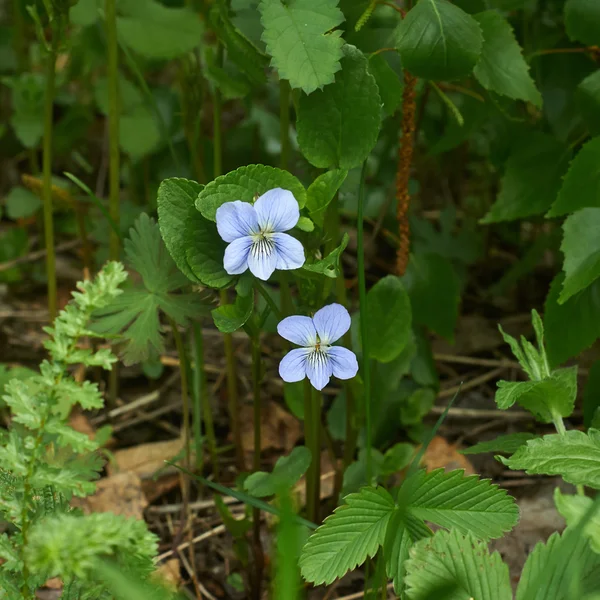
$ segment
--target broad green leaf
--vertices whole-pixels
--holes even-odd
[[[155,114],[152,110],[141,104],[132,109],[128,114],[124,114],[120,117],[119,130],[119,144],[123,152],[130,155],[133,159],[139,159],[151,153],[157,147],[161,140],[161,134],[160,127]]]
[[[529,555],[523,569],[516,594],[516,600],[573,600],[579,596],[572,595],[575,578],[579,577],[578,583],[587,592],[598,590],[600,567],[600,556],[591,550],[587,537],[581,535],[574,537],[572,528],[567,528],[563,534],[556,533],[552,534],[546,543],[539,542]]]
[[[568,166],[569,152],[562,143],[547,135],[540,132],[533,132],[516,145],[507,162],[504,174],[501,181],[501,188],[495,203],[481,222],[488,223],[514,220],[545,213],[555,200],[562,183],[562,176]]]
[[[297,123],[298,143],[303,154],[312,165],[321,168],[332,168],[350,169],[361,165],[376,144],[381,124],[381,100],[375,78],[368,72],[368,62],[365,56],[354,46],[347,45],[343,47],[342,70],[336,75],[335,82],[323,89],[308,96],[301,96],[298,105]]]
[[[483,38],[480,26],[475,19],[446,0],[420,0],[407,14],[398,27],[398,47],[402,60],[403,66],[415,76],[435,80],[454,80],[469,75],[479,59],[483,44]]]
[[[390,362],[397,357],[411,340],[412,316],[410,299],[400,277],[389,275],[379,280],[367,293],[368,308],[366,312],[368,319],[368,335],[370,343],[370,357],[382,362]]]
[[[584,389],[583,406],[583,415],[584,425],[589,428],[594,426],[593,424],[596,419],[596,415],[600,414],[598,410],[600,406],[600,361],[596,360],[590,368],[588,378]]]
[[[516,402],[529,411],[541,422],[550,423],[556,415],[567,417],[572,414],[577,393],[577,366],[556,370],[550,376],[540,380],[522,382],[498,381],[495,399],[497,406],[502,410],[508,409]]]
[[[324,258],[320,260],[312,262],[306,262],[298,272],[299,276],[314,277],[315,274],[319,276],[321,275],[332,278],[338,277],[341,272],[340,264],[341,256],[347,245],[349,240],[348,234],[344,233],[342,240],[339,246],[333,250]]]
[[[575,294],[583,290],[595,281],[600,275],[600,237],[598,233],[600,226],[600,208],[584,208],[569,216],[563,224],[563,237],[561,248],[565,258],[563,268],[565,275],[562,291],[557,302],[563,303]]]
[[[522,55],[522,51],[516,39],[509,23],[496,11],[491,10],[474,15],[474,19],[480,24],[484,40],[480,59],[474,69],[474,75],[483,87],[498,94],[517,100],[524,100],[532,103],[539,108],[542,104],[542,97],[529,73],[529,68]]]
[[[365,561],[367,557],[373,557],[384,540],[386,528],[394,509],[394,501],[388,492],[382,488],[365,487],[358,494],[352,494],[345,498],[346,504],[339,507],[324,522],[309,539],[303,548],[300,560],[301,573],[305,580],[316,585],[324,583],[329,584]]]
[[[594,503],[593,499],[584,495],[571,495],[563,494],[558,486],[554,491],[554,499],[557,510],[563,517],[569,527],[575,527]],[[588,522],[584,526],[583,533],[589,540],[591,548],[598,554],[600,554],[600,516],[597,511]]]
[[[442,468],[430,472],[420,471],[407,480],[400,493],[407,489],[406,496],[399,497],[399,503],[406,502],[409,512],[414,516],[449,529],[455,529],[465,533],[472,533],[482,539],[498,538],[515,526],[519,517],[519,510],[515,500],[502,489],[487,480],[479,479],[477,475],[465,476],[463,470],[445,472]]]
[[[460,298],[459,282],[451,262],[444,257],[436,254],[412,254],[406,273],[402,280],[407,290],[411,302],[413,321],[417,324],[426,326],[433,331],[448,339],[453,340]]]
[[[218,64],[218,60],[212,47],[206,47],[204,54],[206,64],[205,71],[207,78],[213,85],[217,89],[221,92],[223,99],[227,100],[243,98],[249,95],[252,89],[250,81],[240,72],[230,65],[226,68]]]
[[[312,219],[318,226],[323,227],[326,208],[329,204],[347,177],[348,171],[344,169],[333,169],[318,176],[310,185],[307,190],[306,205]]]
[[[212,311],[213,320],[217,328],[224,333],[233,333],[242,327],[248,320],[252,314],[253,306],[253,296],[250,294],[246,296],[237,295],[236,299],[234,304],[225,304],[220,306]]]
[[[486,442],[481,442],[459,452],[466,455],[473,454],[478,454],[490,452],[496,452],[512,454],[525,444],[530,440],[538,437],[531,433],[515,433],[501,436]]]
[[[414,454],[415,450],[414,446],[408,443],[399,442],[386,451],[383,457],[383,462],[381,470],[383,476],[388,476],[398,472],[408,466]]]
[[[365,448],[361,448],[358,454],[357,460],[349,464],[344,472],[343,479],[343,483],[340,497],[344,498],[349,494],[357,492],[365,486],[371,485],[379,480],[382,474],[382,468],[384,459],[382,453],[375,448],[371,448],[370,463],[371,463],[370,480],[367,473],[367,460],[369,456]]]
[[[596,137],[586,143],[571,162],[569,169],[564,178],[563,183],[556,200],[548,213],[548,217],[559,216],[574,212],[582,208],[591,207],[600,207],[600,137]]]
[[[22,73],[19,77],[12,79],[4,79],[3,82],[12,88],[12,104],[13,112],[11,118],[11,124],[19,141],[27,148],[35,148],[41,140],[43,132],[44,90],[45,80],[40,74],[28,73]]]
[[[578,86],[576,92],[576,98],[582,117],[593,135],[600,135],[600,70],[597,70],[583,80]]]
[[[169,60],[185,54],[195,48],[201,43],[203,32],[202,22],[195,12],[187,8],[170,8],[154,0],[146,0],[142,3],[138,0],[119,0],[118,6],[117,29],[120,42],[128,46],[145,58],[163,60]]]
[[[419,541],[413,548],[406,566],[407,597],[411,600],[432,600],[436,598],[447,600],[466,600],[470,599],[485,600],[513,600],[508,567],[498,552],[490,553],[485,542],[480,541],[470,534],[463,535],[455,530],[448,532],[440,530],[432,537]]]
[[[306,232],[310,232],[314,231],[315,224],[312,220],[304,216],[300,216],[296,226],[299,230]]]
[[[564,6],[565,14],[565,23],[567,34],[571,40],[581,42],[587,45],[600,45],[600,4],[594,0],[567,0]]]
[[[118,85],[119,83],[119,95],[120,109],[121,113],[128,113],[144,102],[144,98],[139,88],[124,76],[119,76]],[[95,82],[93,88],[94,99],[98,108],[104,115],[108,115],[109,109],[108,77],[99,77]]]
[[[36,213],[41,207],[41,201],[37,195],[22,186],[14,186],[5,197],[5,206],[7,216],[12,219],[26,218]]]
[[[385,58],[380,54],[373,54],[369,56],[368,68],[369,72],[373,75],[377,84],[382,103],[383,112],[385,116],[393,115],[396,110],[402,102],[402,96],[404,87],[402,77],[392,69]]]
[[[422,423],[423,419],[429,412],[435,403],[437,393],[434,389],[427,387],[423,387],[415,390],[400,404],[399,411],[400,422],[406,426],[414,425],[418,426]]]
[[[99,16],[99,4],[98,0],[79,0],[76,4],[69,9],[69,20],[72,25],[86,26],[93,25],[97,20]]]
[[[587,434],[577,430],[567,431],[564,435],[556,434],[551,434],[530,441],[522,447],[510,458],[499,458],[502,462],[512,470],[524,470],[529,474],[559,475],[566,481],[575,485],[582,484],[600,490],[600,430],[590,429]]]
[[[200,192],[196,201],[196,206],[205,218],[215,222],[216,209],[226,202],[239,200],[250,203],[254,202],[256,196],[259,196],[272,189],[279,187],[291,191],[298,202],[301,209],[306,203],[306,190],[297,178],[288,172],[280,169],[264,165],[256,164],[241,167],[215,179],[211,182]]]
[[[309,467],[311,462],[311,452],[304,445],[293,449],[289,456],[283,456],[278,459],[271,473],[260,471],[252,473],[244,482],[244,489],[254,496],[259,497],[264,497],[286,492],[302,477]]]
[[[338,0],[290,0],[285,3],[281,0],[260,0],[259,9],[264,30],[262,37],[272,58],[271,64],[276,68],[281,79],[288,79],[292,88],[300,88],[307,94],[334,82],[334,74],[340,70],[340,60],[342,56],[342,46],[341,31],[333,29],[344,21],[344,15],[338,7]]]
[[[545,304],[544,321],[547,340],[547,349],[549,364],[553,368],[576,356],[600,337],[600,280],[594,281],[590,286],[570,297],[566,302],[559,304],[558,300],[564,280],[564,274],[560,273],[553,279]]]
[[[159,224],[163,240],[173,259],[181,271],[193,282],[200,282],[210,287],[219,288],[224,287],[232,281],[233,277],[225,272],[223,265],[223,258],[226,245],[219,235],[214,224],[203,217],[194,205],[203,186],[193,181],[179,178],[164,179],[159,188],[157,197]]]

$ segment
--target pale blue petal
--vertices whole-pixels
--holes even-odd
[[[284,319],[278,324],[277,329],[278,333],[285,339],[293,343],[301,346],[308,347],[316,345],[316,331],[312,319],[306,316],[291,316]]]
[[[304,379],[306,375],[306,363],[309,350],[302,348],[298,348],[290,351],[281,361],[279,365],[279,373],[281,378],[286,382],[291,383],[300,381]]]
[[[340,338],[349,330],[351,323],[351,318],[346,308],[339,304],[335,303],[324,307],[315,313],[313,320],[316,329],[322,343],[325,344],[331,344]]]
[[[306,363],[306,373],[312,385],[318,390],[322,390],[328,383],[332,374],[332,365],[327,355],[323,352],[311,352],[307,358]]]
[[[258,218],[255,209],[251,204],[240,201],[223,203],[216,211],[216,223],[219,234],[224,241],[231,242],[239,238],[249,235],[258,231]]]
[[[274,232],[283,232],[292,229],[298,222],[300,215],[298,202],[290,191],[280,188],[276,188],[268,191],[257,199],[254,205],[258,218],[258,223],[262,229]]]
[[[225,250],[223,264],[227,273],[233,275],[245,272],[248,268],[248,263],[249,255],[252,244],[252,238],[246,236],[235,240],[228,245]]]
[[[328,353],[332,368],[333,375],[338,378],[344,380],[354,378],[358,371],[358,364],[356,356],[353,352],[346,348],[338,346],[333,346],[328,349]]]
[[[248,258],[248,265],[250,270],[255,277],[264,281],[268,280],[275,270],[277,261],[277,256],[274,243],[262,239],[252,244]]]
[[[285,233],[276,233],[271,236],[275,244],[275,250],[277,254],[277,258],[276,269],[281,270],[288,270],[300,268],[305,263],[305,256],[302,244],[295,238]]]

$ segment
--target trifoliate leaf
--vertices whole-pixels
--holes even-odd
[[[446,0],[420,0],[407,14],[398,27],[398,39],[397,46],[402,59],[403,66],[415,76],[435,80],[453,80],[469,75],[479,59],[483,43],[481,28],[475,19]]]
[[[482,539],[498,538],[515,526],[519,516],[519,511],[514,499],[502,489],[487,480],[483,480],[476,476],[465,476],[463,470],[446,472],[441,468],[428,473],[419,471],[404,483],[408,491],[405,501],[411,514],[423,520],[432,522],[447,528],[453,528],[465,533],[470,532]]]
[[[223,258],[226,244],[219,235],[213,222],[206,220],[195,207],[196,200],[203,187],[196,182],[180,178],[164,179],[159,188],[157,197],[159,225],[163,240],[173,259],[181,271],[192,281],[216,288],[226,287],[234,278],[223,269]]]
[[[545,213],[555,200],[562,184],[562,176],[568,167],[569,151],[562,143],[547,135],[539,132],[535,132],[522,140],[516,145],[507,162],[504,175],[501,181],[501,188],[495,203],[481,222],[490,223],[515,220],[534,215]]]
[[[323,90],[299,98],[297,121],[298,142],[300,149],[309,162],[319,168],[337,167],[343,169],[350,169],[361,165],[376,144],[381,124],[381,100],[375,78],[368,72],[368,60],[355,46],[346,45],[343,50],[342,69],[336,76],[335,82]]]
[[[335,278],[339,276],[341,272],[341,256],[347,245],[350,237],[345,233],[339,246],[334,249],[323,259],[312,262],[306,262],[298,272],[300,276],[304,277],[327,276],[325,277]]]
[[[516,100],[523,100],[533,103],[536,107],[541,107],[542,97],[529,73],[529,68],[522,55],[522,51],[516,39],[509,23],[496,11],[490,10],[472,16],[480,25],[484,40],[480,59],[474,69],[474,75],[482,86],[489,90]]]
[[[598,591],[598,575],[600,567],[600,556],[591,550],[587,537],[582,535],[574,535],[574,529],[567,528],[563,534],[553,533],[546,543],[539,542],[529,555],[522,572],[516,595],[516,600],[570,600],[575,597],[585,597],[571,595],[574,587],[579,587],[581,592]]]
[[[566,31],[571,40],[581,42],[587,45],[600,45],[600,5],[594,0],[567,0],[564,6]]]
[[[428,328],[451,341],[454,339],[454,331],[457,319],[460,299],[460,291],[458,278],[450,261],[445,257],[435,254],[412,254],[406,273],[402,280],[408,292],[411,302],[413,321],[418,324],[427,326]]]
[[[366,313],[368,320],[368,335],[370,342],[370,357],[382,362],[390,362],[399,355],[411,339],[411,328],[412,318],[410,298],[400,278],[389,275],[378,281],[367,293],[368,307]]]
[[[600,70],[597,70],[583,80],[578,86],[576,92],[577,103],[581,114],[591,133],[594,135],[600,134]]]
[[[41,200],[37,195],[25,188],[20,186],[15,186],[10,191],[5,198],[6,213],[9,218],[13,219],[26,218],[36,213],[41,207]]]
[[[529,474],[560,475],[566,481],[575,485],[581,484],[600,489],[600,430],[590,429],[587,434],[577,430],[567,431],[564,435],[556,434],[547,435],[530,441],[522,447],[510,458],[499,458],[502,462],[512,470],[524,470]]]
[[[283,456],[278,459],[271,473],[259,471],[251,474],[244,482],[244,488],[252,495],[256,497],[264,497],[286,492],[302,477],[309,467],[311,462],[311,452],[306,447],[301,446],[293,449],[289,456]]]
[[[153,0],[146,0],[142,3],[137,0],[119,0],[118,7],[117,28],[119,40],[144,57],[150,59],[169,60],[185,54],[195,48],[201,43],[203,31],[202,23],[198,15],[193,11],[187,8],[171,8]]]
[[[554,491],[554,499],[557,510],[563,517],[567,523],[567,526],[575,527],[594,503],[593,499],[584,495],[571,495],[563,494],[558,486]],[[583,533],[589,540],[591,548],[600,555],[600,516],[597,511],[588,522],[584,526]]]
[[[310,185],[307,190],[306,206],[313,221],[321,227],[323,227],[326,209],[329,204],[347,177],[348,171],[344,169],[333,169],[318,176]]]
[[[600,237],[598,233],[600,225],[600,208],[585,208],[569,216],[563,224],[563,237],[561,248],[565,258],[563,268],[565,275],[562,291],[557,302],[563,303],[573,296],[593,283],[600,275]]]
[[[217,328],[224,333],[233,333],[242,327],[248,320],[252,314],[253,306],[253,295],[249,294],[245,296],[237,294],[235,304],[225,304],[220,306],[212,311],[213,320]]]
[[[493,452],[512,454],[529,441],[537,437],[533,434],[529,433],[515,433],[497,437],[493,440],[476,444],[466,449],[460,450],[459,452],[466,455]]]
[[[258,164],[244,166],[217,178],[211,182],[200,192],[196,201],[196,207],[205,218],[215,222],[216,209],[226,202],[240,200],[246,202],[253,203],[256,197],[261,195],[270,190],[278,187],[291,191],[301,208],[306,204],[306,190],[297,178],[288,172],[277,168]]]
[[[600,160],[600,137],[596,137],[585,144],[572,161],[564,178],[563,183],[556,200],[549,211],[548,216],[559,216],[569,213],[573,213],[581,208],[592,207],[600,208],[600,171],[598,167]]]
[[[304,579],[316,585],[323,583],[328,584],[364,562],[367,557],[373,557],[384,540],[387,525],[394,509],[394,501],[388,492],[382,488],[365,487],[359,493],[351,494],[345,499],[346,503],[335,510],[313,534],[303,548],[299,564]]]
[[[371,54],[369,58],[368,68],[369,72],[373,75],[376,81],[381,99],[384,116],[389,116],[394,113],[402,101],[402,96],[404,87],[402,78],[390,66],[385,58],[380,54]]]
[[[498,552],[490,553],[485,542],[478,540],[471,534],[463,535],[456,530],[448,532],[442,530],[435,533],[433,537],[419,541],[410,552],[410,558],[406,564],[406,575],[407,595],[410,600],[433,600],[433,598],[455,599],[500,600],[512,600],[512,593],[508,568]]]
[[[598,316],[600,312],[600,279],[595,280],[592,284],[583,290],[570,297],[566,302],[559,304],[558,300],[564,280],[564,274],[560,273],[553,280],[545,303],[544,318],[544,323],[546,331],[548,360],[551,368],[558,366],[590,346],[600,337],[600,320]]]
[[[339,71],[343,42],[340,31],[331,31],[344,21],[344,15],[338,7],[338,0],[291,0],[285,3],[281,0],[262,0],[259,5],[263,27],[262,40],[266,43],[267,51],[272,57],[271,65],[276,68],[281,79],[288,79],[292,88],[301,88],[307,95],[334,81],[334,74]]]

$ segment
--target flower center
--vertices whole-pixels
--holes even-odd
[[[270,255],[274,248],[275,244],[272,238],[272,232],[265,230],[260,230],[260,231],[251,235],[253,242],[251,250],[253,256],[262,255]]]

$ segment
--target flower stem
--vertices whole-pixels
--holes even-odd
[[[56,43],[54,39],[46,58],[46,82],[44,106],[43,166],[43,204],[44,230],[46,253],[46,270],[49,318],[51,322],[55,319],[57,312],[57,287],[55,261],[52,186],[52,147],[53,125],[53,106],[55,90],[55,83]]]
[[[313,490],[314,498],[313,502],[314,508],[313,522],[319,523],[320,491],[321,459],[321,392],[311,387],[311,414],[312,422],[311,426],[312,432],[311,439],[312,443],[311,452],[313,458],[312,462]]]
[[[314,488],[314,471],[316,462],[316,458],[313,452],[314,445],[313,438],[313,429],[312,425],[313,421],[312,414],[313,405],[312,400],[312,388],[308,379],[304,379],[304,429],[305,445],[311,452],[312,457],[310,465],[305,476],[306,508],[306,516],[309,521],[315,522],[315,505],[314,501],[315,497]]]
[[[290,124],[290,109],[289,111],[290,95],[291,90],[288,80],[282,79],[279,84],[280,96],[280,140],[281,144],[280,165],[281,169],[287,170],[289,166],[290,146],[289,128]]]
[[[357,247],[358,269],[360,327],[362,354],[362,374],[364,385],[365,425],[366,475],[368,484],[371,484],[372,467],[371,462],[372,435],[371,430],[371,367],[369,355],[368,322],[368,314],[364,257],[364,228],[363,220],[364,214],[365,192],[366,160],[362,166],[359,189],[358,202],[357,235]]]
[[[175,321],[169,317],[169,320],[174,338],[179,360],[181,386],[181,390],[183,413],[184,445],[186,461],[186,468],[191,469],[191,438],[190,415],[190,411],[188,391],[188,361],[182,336]]]
[[[267,304],[278,320],[282,320],[283,316],[281,310],[277,306],[275,302],[263,285],[258,282],[258,280],[255,280],[255,286],[258,291],[265,300]]]

